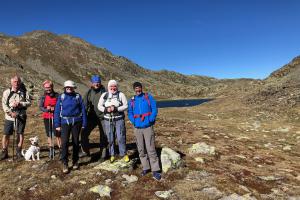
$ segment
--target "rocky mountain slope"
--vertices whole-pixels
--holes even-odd
[[[104,48],[99,48],[92,45],[79,38],[68,35],[58,35],[45,31],[34,31],[18,37],[12,37],[4,35],[0,35],[0,66],[3,73],[16,71],[22,75],[26,81],[30,82],[34,87],[40,88],[40,82],[46,78],[53,80],[58,84],[62,84],[64,80],[71,79],[78,83],[80,92],[85,90],[88,85],[89,77],[93,74],[100,74],[105,83],[110,79],[115,79],[119,81],[122,90],[126,93],[131,92],[131,85],[133,81],[137,80],[141,81],[145,84],[147,89],[159,98],[185,98],[211,95],[222,92],[232,82],[237,82],[233,80],[224,81],[209,77],[201,76],[186,76],[175,72],[163,70],[161,71],[153,71],[145,69],[122,56],[116,56]],[[34,78],[30,77],[34,73]]]
[[[246,96],[246,101],[253,105],[272,110],[281,109],[293,108],[298,107],[300,96],[300,57],[296,57],[289,63],[285,65],[281,68],[271,73],[269,77],[262,81],[260,87],[259,87],[252,91],[250,95]]]

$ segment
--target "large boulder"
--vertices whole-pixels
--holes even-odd
[[[96,193],[97,193],[101,196],[99,197],[104,197],[106,196],[110,198],[110,194],[112,190],[109,186],[103,185],[98,185],[96,186],[95,186],[89,189],[89,191]]]
[[[193,144],[191,148],[188,149],[189,154],[193,155],[194,154],[200,154],[215,155],[215,148],[214,146],[210,146],[203,142],[201,142],[199,143]]]
[[[131,160],[128,162],[126,162],[122,159],[119,160],[116,160],[116,161],[112,163],[108,160],[104,162],[100,163],[100,164],[95,166],[94,169],[99,169],[109,171],[116,173],[120,171],[128,169],[132,169],[135,161]]]
[[[162,171],[165,173],[170,170],[169,169],[173,168],[174,169],[180,167],[182,165],[182,161],[180,155],[180,154],[173,150],[167,147],[164,147],[161,152],[161,155]]]

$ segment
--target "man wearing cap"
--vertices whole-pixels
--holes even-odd
[[[134,126],[134,133],[136,138],[136,142],[139,154],[139,157],[141,161],[143,168],[141,175],[144,176],[149,172],[152,171],[153,179],[160,180],[161,178],[159,162],[155,147],[155,135],[153,130],[153,126],[155,122],[157,114],[157,109],[156,102],[152,95],[148,93],[144,93],[142,89],[142,85],[140,82],[136,82],[132,85],[136,95],[132,97],[128,104],[128,117],[130,121]]]
[[[114,135],[115,133],[117,138],[119,149],[119,154],[123,159],[126,163],[130,161],[128,156],[126,153],[126,138],[125,117],[125,113],[124,113],[127,109],[128,105],[127,104],[127,99],[123,92],[118,91],[118,83],[114,80],[110,80],[108,83],[108,92],[103,93],[100,98],[98,105],[98,109],[102,112],[104,112],[104,117],[105,131],[108,139],[109,145],[110,162],[115,162],[115,152],[114,148],[115,144],[114,139]]]
[[[58,97],[54,111],[54,125],[57,131],[61,131],[62,147],[62,152],[61,159],[63,163],[63,173],[69,173],[68,162],[68,146],[70,134],[72,135],[73,154],[72,158],[73,164],[73,169],[76,170],[79,168],[79,139],[80,131],[87,126],[87,120],[85,107],[82,98],[80,94],[75,92],[76,86],[74,82],[70,80],[64,81],[64,92]]]
[[[104,116],[103,112],[99,111],[97,107],[98,105],[99,100],[102,94],[106,92],[105,88],[101,83],[101,78],[97,75],[93,75],[91,78],[91,87],[86,93],[84,96],[84,104],[86,108],[87,114],[87,126],[84,130],[81,135],[81,139],[82,151],[79,155],[81,157],[90,155],[89,142],[89,136],[93,129],[98,125],[100,137],[100,160],[103,161],[106,157],[106,150],[108,143],[107,138],[105,134],[103,129],[104,125]]]

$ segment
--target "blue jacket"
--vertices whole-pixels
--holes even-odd
[[[134,126],[136,128],[146,128],[151,126],[154,125],[156,119],[157,113],[157,108],[155,99],[148,92],[148,98],[150,103],[150,107],[146,98],[145,97],[145,93],[141,93],[140,95],[132,97],[128,104],[128,117],[131,122]],[[143,118],[142,115],[146,115]]]
[[[54,124],[55,128],[59,127],[63,124],[71,124],[73,123],[82,121],[82,127],[86,128],[87,124],[87,117],[85,107],[81,96],[77,93],[67,93],[65,92],[59,96],[57,100],[54,112]],[[62,99],[62,95],[64,95],[63,101]]]

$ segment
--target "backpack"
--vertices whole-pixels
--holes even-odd
[[[144,97],[143,95],[144,98],[147,102],[149,107],[151,108],[151,104],[149,98],[148,93],[144,93]],[[134,109],[135,103],[135,97],[134,95],[131,99],[130,104],[133,109]]]
[[[60,96],[60,100],[61,98],[60,103],[60,115],[62,118],[62,104],[65,98],[65,93],[62,93]],[[78,93],[76,93],[76,98],[77,104],[80,104],[80,94]],[[82,113],[81,114],[82,116]]]

